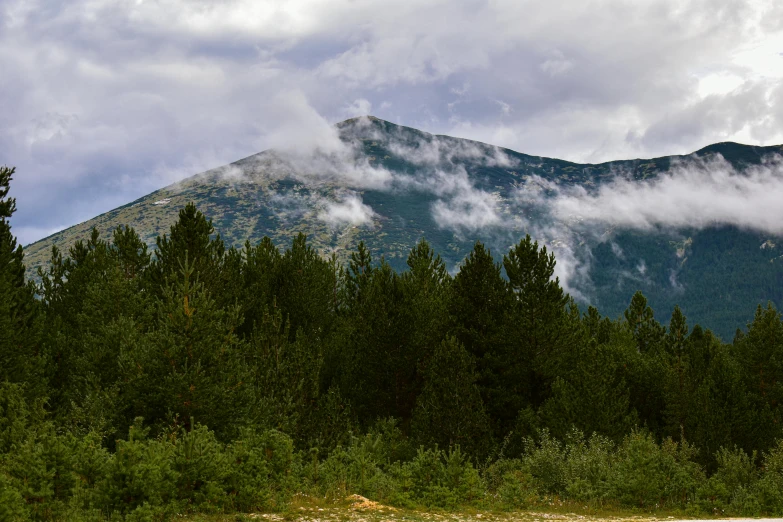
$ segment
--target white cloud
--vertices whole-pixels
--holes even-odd
[[[554,50],[549,58],[540,65],[541,70],[553,77],[565,74],[574,67],[574,63],[566,58],[562,52],[558,50]]]
[[[367,116],[372,114],[372,103],[363,97],[355,100],[351,103],[345,106],[343,113],[346,117],[346,119],[362,116]]]
[[[387,147],[394,154],[417,166],[430,167],[449,165],[453,162],[459,162],[467,160],[477,162],[484,166],[512,167],[517,164],[516,160],[508,155],[496,146],[464,140],[457,140],[442,136],[428,136],[413,143],[403,139],[388,138],[379,136],[379,138],[388,139]]]
[[[761,166],[753,167],[739,174],[722,157],[705,161],[687,161],[673,167],[670,172],[649,180],[631,181],[621,176],[592,190],[579,186],[561,186],[539,179],[533,179],[517,194],[521,199],[529,202],[536,199],[547,208],[553,218],[564,223],[593,226],[602,225],[637,230],[703,228],[720,225],[730,225],[777,235],[783,235],[783,164],[780,158],[773,158]],[[544,191],[548,191],[552,196],[546,196]]]
[[[324,202],[324,208],[318,214],[318,219],[334,226],[338,226],[347,224],[356,226],[367,224],[371,224],[373,219],[376,215],[371,207],[363,203],[361,197],[355,193],[349,193],[340,201],[328,201]]]
[[[712,95],[726,95],[742,85],[745,81],[741,76],[725,72],[707,75],[699,79],[698,93],[703,98]]]
[[[464,171],[456,174],[439,173],[439,178],[443,184],[438,192],[449,197],[445,199],[440,199],[435,202],[432,208],[433,218],[439,227],[450,229],[458,233],[465,231],[472,232],[498,226],[502,222],[498,210],[500,196],[474,188]]]
[[[275,145],[306,164],[315,158],[330,179],[342,176],[356,186],[393,186],[396,180],[366,164],[344,173],[329,167],[355,154],[337,142],[330,125],[341,118],[375,110],[378,117],[440,133],[451,133],[535,154],[589,161],[690,152],[713,141],[742,140],[768,144],[783,140],[782,6],[773,0],[657,0],[553,3],[507,0],[484,2],[433,0],[368,1],[264,0],[187,0],[122,2],[117,0],[6,0],[0,4],[0,64],[5,80],[0,87],[0,159],[19,168],[13,190],[19,201],[16,228],[46,229],[50,223],[73,223],[120,205],[197,168],[221,165]]]

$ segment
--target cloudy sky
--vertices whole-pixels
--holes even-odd
[[[272,147],[318,145],[319,130],[348,117],[368,114],[428,131],[471,138],[529,153],[587,162],[686,153],[713,142],[729,140],[758,144],[783,144],[783,3],[772,0],[618,0],[549,2],[516,0],[320,0],[0,0],[0,163],[18,167],[12,190],[20,206],[12,226],[24,244],[110,209],[184,177]]]

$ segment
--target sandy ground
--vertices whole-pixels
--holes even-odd
[[[346,499],[351,502],[350,507],[319,508],[311,507],[302,507],[293,513],[285,515],[275,514],[263,514],[247,515],[252,519],[274,522],[285,522],[295,520],[305,522],[426,522],[554,522],[558,521],[569,522],[678,522],[687,520],[689,522],[702,522],[697,519],[681,519],[669,516],[664,517],[646,516],[594,516],[571,513],[546,513],[533,511],[510,513],[484,512],[466,513],[434,513],[397,509],[374,502],[358,495],[354,495]],[[705,519],[703,522],[712,522],[719,520],[753,520],[757,522],[781,522],[783,519],[770,519],[727,518],[723,519]]]

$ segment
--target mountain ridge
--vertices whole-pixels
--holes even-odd
[[[286,246],[299,231],[324,255],[335,253],[343,263],[360,240],[365,241],[376,260],[382,256],[397,269],[404,269],[408,250],[424,236],[452,269],[460,263],[477,239],[488,244],[497,259],[526,232],[553,246],[561,266],[577,266],[584,270],[582,281],[576,281],[577,271],[569,274],[569,289],[613,317],[622,311],[636,288],[649,294],[651,305],[666,310],[675,302],[695,312],[695,318],[727,338],[735,328],[743,325],[752,309],[748,304],[769,300],[782,305],[783,271],[779,248],[759,249],[758,243],[783,244],[776,236],[721,226],[675,230],[629,231],[610,227],[588,231],[577,222],[544,227],[548,209],[542,201],[522,202],[539,181],[543,192],[571,188],[594,190],[621,177],[633,181],[648,180],[668,172],[676,164],[693,160],[705,161],[718,156],[738,170],[762,164],[767,156],[783,153],[783,145],[763,147],[724,142],[709,145],[690,154],[584,164],[526,154],[480,142],[425,132],[372,117],[348,119],[335,125],[338,140],[330,151],[297,156],[270,149],[187,178],[24,247],[29,278],[39,266],[44,268],[53,245],[65,253],[76,240],[85,238],[94,226],[106,239],[118,225],[131,225],[150,246],[157,235],[167,233],[181,208],[191,200],[210,218],[228,246],[240,246],[268,235],[278,247]],[[696,300],[711,295],[689,267],[697,264],[705,281],[718,280],[731,272],[731,264],[717,268],[704,267],[693,254],[717,260],[728,251],[755,279],[732,297],[716,295],[721,313],[700,309]],[[782,283],[763,290],[767,277]],[[637,273],[639,260],[650,272]],[[704,244],[713,245],[705,253],[700,250]]]
[[[646,158],[641,157],[606,161],[597,163],[582,163],[546,156],[534,155],[520,152],[509,148],[497,146],[502,151],[547,161],[555,161],[577,166],[590,167],[598,167],[612,164],[625,163],[653,162],[661,160],[674,159],[686,159],[698,155],[703,155],[707,153],[718,153],[723,154],[729,148],[740,148],[743,152],[752,151],[759,159],[768,154],[783,153],[783,144],[766,146],[753,145],[730,141],[723,141],[707,145],[690,153],[669,155]],[[457,137],[447,134],[434,134],[411,127],[397,124],[370,115],[365,118],[396,126],[405,130],[411,130],[438,138],[450,138],[485,146],[496,147],[483,141]],[[25,250],[29,247],[48,240],[70,229],[84,224],[113,211],[142,201],[150,194],[140,197],[125,204],[82,222],[76,223],[56,232],[25,245]],[[266,149],[266,150],[241,158],[230,163],[227,165],[236,165],[260,155],[273,151],[275,149]],[[338,127],[355,122],[364,117],[354,117],[335,123],[334,127]],[[185,180],[181,180],[158,189],[152,192],[174,188]],[[193,178],[224,167],[218,166],[203,172],[195,174],[184,179]]]

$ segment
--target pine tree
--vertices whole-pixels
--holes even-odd
[[[730,347],[715,340],[710,343],[710,359],[703,378],[694,394],[692,421],[688,434],[691,443],[700,449],[702,458],[711,471],[716,465],[715,457],[720,448],[729,448],[736,445],[750,452],[755,448],[753,438],[756,432],[752,423],[754,413],[744,385],[741,365],[731,353]]]
[[[753,449],[767,450],[772,445],[774,440],[783,436],[783,321],[779,312],[770,303],[764,308],[758,306],[753,320],[748,326],[747,334],[740,338],[736,346],[737,358],[742,366],[744,380],[753,415],[751,430],[749,434],[751,438],[750,444]]]
[[[428,243],[422,239],[409,253],[407,260],[408,270],[400,275],[401,300],[398,332],[400,336],[399,364],[397,370],[398,388],[400,395],[399,410],[404,418],[409,418],[413,409],[416,397],[421,391],[423,378],[417,371],[422,365],[426,365],[434,350],[446,333],[447,323],[446,298],[451,279],[440,256],[436,255]]]
[[[513,296],[510,326],[517,343],[504,355],[502,363],[507,370],[503,386],[520,401],[529,401],[538,408],[549,395],[551,384],[558,373],[559,362],[572,344],[578,324],[572,324],[565,308],[570,299],[560,286],[558,277],[554,277],[555,261],[554,254],[548,253],[546,247],[541,247],[527,235],[504,256],[503,264]],[[523,402],[518,405],[524,407]]]
[[[416,371],[407,355],[407,338],[408,326],[404,321],[404,296],[399,275],[382,259],[380,265],[364,271],[350,273],[347,285],[354,285],[348,292],[353,298],[347,302],[347,307],[341,316],[339,329],[330,348],[331,373],[339,384],[342,395],[349,399],[361,422],[371,424],[379,417],[393,416],[400,418],[409,416],[412,403],[409,384]]]
[[[68,416],[73,404],[78,404],[84,395],[84,380],[90,371],[89,363],[86,368],[79,369],[79,360],[84,359],[85,347],[84,343],[112,318],[121,315],[124,304],[140,295],[137,286],[129,281],[125,295],[109,295],[104,291],[110,286],[109,282],[120,277],[117,257],[107,242],[101,239],[98,230],[93,228],[87,240],[79,240],[69,249],[68,256],[64,258],[57,249],[53,248],[52,262],[46,271],[39,271],[42,280],[40,292],[46,318],[42,330],[42,337],[47,357],[51,362],[48,369],[48,379],[51,387],[50,404],[60,420]],[[101,293],[105,294],[101,300],[97,296]]]
[[[266,314],[275,301],[275,280],[282,257],[279,250],[268,237],[264,237],[256,247],[247,242],[242,253],[241,270],[242,289],[239,302],[245,319],[239,332],[246,337],[250,335],[256,324],[263,320]]]
[[[690,366],[690,359],[687,321],[679,307],[675,306],[664,341],[665,351],[665,363],[668,370],[665,388],[667,402],[666,411],[671,428],[671,434],[685,441],[686,435],[686,425],[689,419],[693,389],[693,384]]]
[[[149,271],[149,283],[153,292],[159,295],[167,285],[166,280],[178,277],[181,265],[187,254],[194,274],[209,292],[218,295],[221,289],[221,266],[225,252],[225,247],[219,234],[216,234],[211,220],[206,218],[193,203],[188,203],[179,213],[178,221],[171,227],[169,235],[158,236],[157,243],[156,258]]]
[[[589,306],[583,318],[583,323],[588,335],[592,341],[598,344],[602,344],[607,343],[614,332],[614,326],[608,318],[602,317],[595,307]]]
[[[266,310],[261,321],[256,324],[251,337],[245,348],[246,352],[246,359],[250,364],[253,384],[257,401],[254,407],[255,414],[260,420],[260,425],[268,429],[276,429],[292,435],[297,441],[302,442],[301,434],[312,409],[316,407],[320,389],[320,373],[323,362],[323,356],[317,343],[312,343],[301,331],[292,342],[288,326],[279,307],[273,307],[271,311]]]
[[[629,307],[625,311],[621,326],[628,343],[636,353],[635,357],[628,358],[628,381],[631,392],[631,405],[638,412],[641,424],[659,436],[664,436],[664,424],[663,411],[665,407],[664,383],[661,377],[666,371],[663,358],[661,357],[665,328],[655,320],[654,313],[643,294],[638,290],[632,298]],[[617,335],[624,335],[620,331]]]
[[[640,353],[648,353],[649,351],[658,349],[663,337],[665,330],[655,319],[653,310],[648,305],[647,300],[641,291],[637,291],[633,296],[628,308],[624,312],[625,321],[627,326],[632,333]]]
[[[273,291],[276,302],[289,322],[292,336],[301,330],[307,335],[323,338],[328,335],[335,317],[334,294],[336,285],[334,268],[330,262],[319,255],[317,251],[307,244],[305,235],[301,233],[294,238],[291,248],[284,253],[277,264],[273,284]]]
[[[70,390],[62,390],[67,399],[67,404],[58,408],[58,414],[63,422],[69,422],[74,428],[117,436],[124,433],[133,413],[126,413],[118,384],[126,378],[122,364],[125,351],[137,341],[140,334],[149,332],[155,325],[154,313],[156,304],[149,293],[143,291],[144,273],[151,259],[146,246],[132,228],[121,227],[114,230],[112,243],[107,246],[108,259],[105,273],[88,281],[80,296],[79,309],[74,327],[75,333],[68,342],[72,346],[70,371],[72,378],[67,380]]]
[[[23,382],[29,383],[32,392],[40,394],[44,392],[43,371],[43,361],[38,345],[38,307],[34,298],[34,286],[25,282],[25,268],[23,262],[23,251],[11,231],[10,219],[16,210],[16,199],[8,196],[15,169],[2,166],[0,170],[0,381]]]
[[[372,275],[374,268],[372,264],[372,257],[370,252],[363,241],[360,241],[357,247],[357,251],[351,254],[346,274],[345,289],[347,301],[358,302],[362,301],[362,294],[365,290]]]
[[[618,441],[630,432],[638,423],[637,412],[631,407],[630,392],[625,376],[625,366],[626,356],[621,340],[613,338],[604,343],[588,341],[579,344],[571,355],[572,359],[567,371],[561,376],[556,377],[552,387],[552,395],[541,407],[541,419],[556,437],[564,438],[574,426],[586,434],[597,433]]]
[[[511,352],[508,323],[510,318],[509,310],[513,303],[510,288],[501,275],[501,265],[495,262],[489,250],[478,241],[454,278],[449,295],[448,308],[452,333],[476,360],[479,387],[487,412],[492,420],[495,434],[502,438],[510,429],[518,410],[523,406],[519,397],[508,392],[503,377],[507,370],[505,366],[507,354]]]
[[[489,250],[478,241],[454,278],[449,303],[449,311],[455,335],[471,354],[480,361],[491,351],[497,351],[496,345],[500,342],[505,316],[511,303],[511,294],[507,284],[501,276],[501,266],[495,262]]]
[[[112,245],[122,271],[125,278],[132,279],[139,277],[150,264],[151,256],[148,252],[148,247],[141,239],[133,228],[127,226],[123,227],[121,226],[113,231]]]
[[[191,427],[191,418],[213,429],[224,441],[234,437],[249,420],[248,412],[254,402],[251,374],[244,358],[246,350],[235,332],[241,320],[239,307],[220,309],[199,280],[188,253],[184,259],[177,277],[171,278],[158,305],[156,328],[138,341],[132,353],[128,354],[124,365],[133,377],[123,384],[123,392],[134,406],[133,416],[140,416],[160,429],[171,422],[187,427]]]
[[[478,455],[486,454],[491,446],[489,420],[484,410],[480,393],[476,385],[477,377],[473,358],[454,337],[448,337],[437,347],[424,372],[425,382],[423,391],[417,399],[412,421],[412,432],[417,439],[428,445],[438,444],[442,448],[458,445],[469,454]]]

